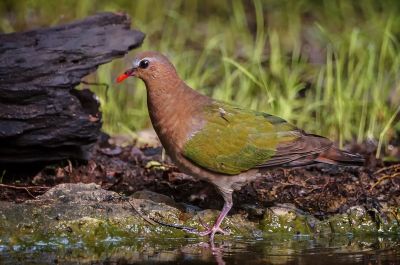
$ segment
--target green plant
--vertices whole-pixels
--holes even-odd
[[[189,85],[215,98],[278,115],[309,131],[337,139],[341,146],[346,141],[356,140],[360,142],[366,139],[379,139],[379,147],[389,140],[387,132],[395,122],[400,99],[391,101],[391,95],[400,93],[398,71],[400,64],[400,50],[398,37],[400,33],[400,3],[393,1],[317,1],[307,0],[297,1],[261,0],[247,1],[221,1],[201,0],[183,1],[129,0],[109,1],[104,0],[90,1],[56,1],[33,0],[7,2],[8,8],[4,8],[4,3],[0,3],[0,30],[7,32],[21,29],[31,24],[48,25],[83,17],[98,11],[125,11],[132,16],[133,25],[148,34],[141,50],[157,50],[169,55],[181,76]],[[114,83],[115,77],[129,66],[133,53],[125,58],[100,67],[96,73],[88,77],[89,81],[105,82],[112,86],[106,98],[104,89],[92,87],[101,100],[104,117],[104,129],[108,132],[134,131],[150,126],[146,105],[146,93],[142,83],[133,79],[119,86]],[[15,19],[6,15],[11,11],[17,14]]]

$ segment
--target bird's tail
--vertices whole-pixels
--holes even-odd
[[[347,151],[341,150],[333,146],[319,154],[315,161],[325,163],[337,165],[363,165],[365,161],[363,157],[362,156],[358,154],[354,154]]]

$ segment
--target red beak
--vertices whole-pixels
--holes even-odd
[[[120,83],[124,80],[130,76],[125,73],[124,73],[120,75],[119,75],[116,80],[117,83]]]
[[[130,69],[128,70],[124,73],[118,76],[116,80],[117,83],[120,83],[127,78],[131,76],[134,71],[134,69]]]

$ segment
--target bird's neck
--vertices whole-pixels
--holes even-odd
[[[147,98],[149,113],[153,126],[159,137],[161,142],[168,152],[169,151],[174,152],[170,149],[182,148],[188,136],[196,125],[197,116],[202,105],[210,99],[188,87],[179,77],[174,78],[168,78],[168,80],[151,80],[150,82],[146,82],[147,92]]]

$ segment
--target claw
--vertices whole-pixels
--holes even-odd
[[[205,236],[209,235],[210,237],[210,241],[213,241],[216,233],[220,233],[224,235],[228,235],[231,233],[228,231],[226,231],[222,229],[219,227],[212,227],[212,228],[205,231],[200,232],[199,235],[201,236]]]
[[[224,235],[229,235],[230,233],[230,231],[223,230],[223,229],[218,226],[214,226],[211,228],[206,229],[208,230],[202,231],[198,231],[197,229],[191,228],[184,228],[183,230],[186,232],[200,236],[208,236],[210,237],[210,241],[213,241],[216,233],[220,233]]]

